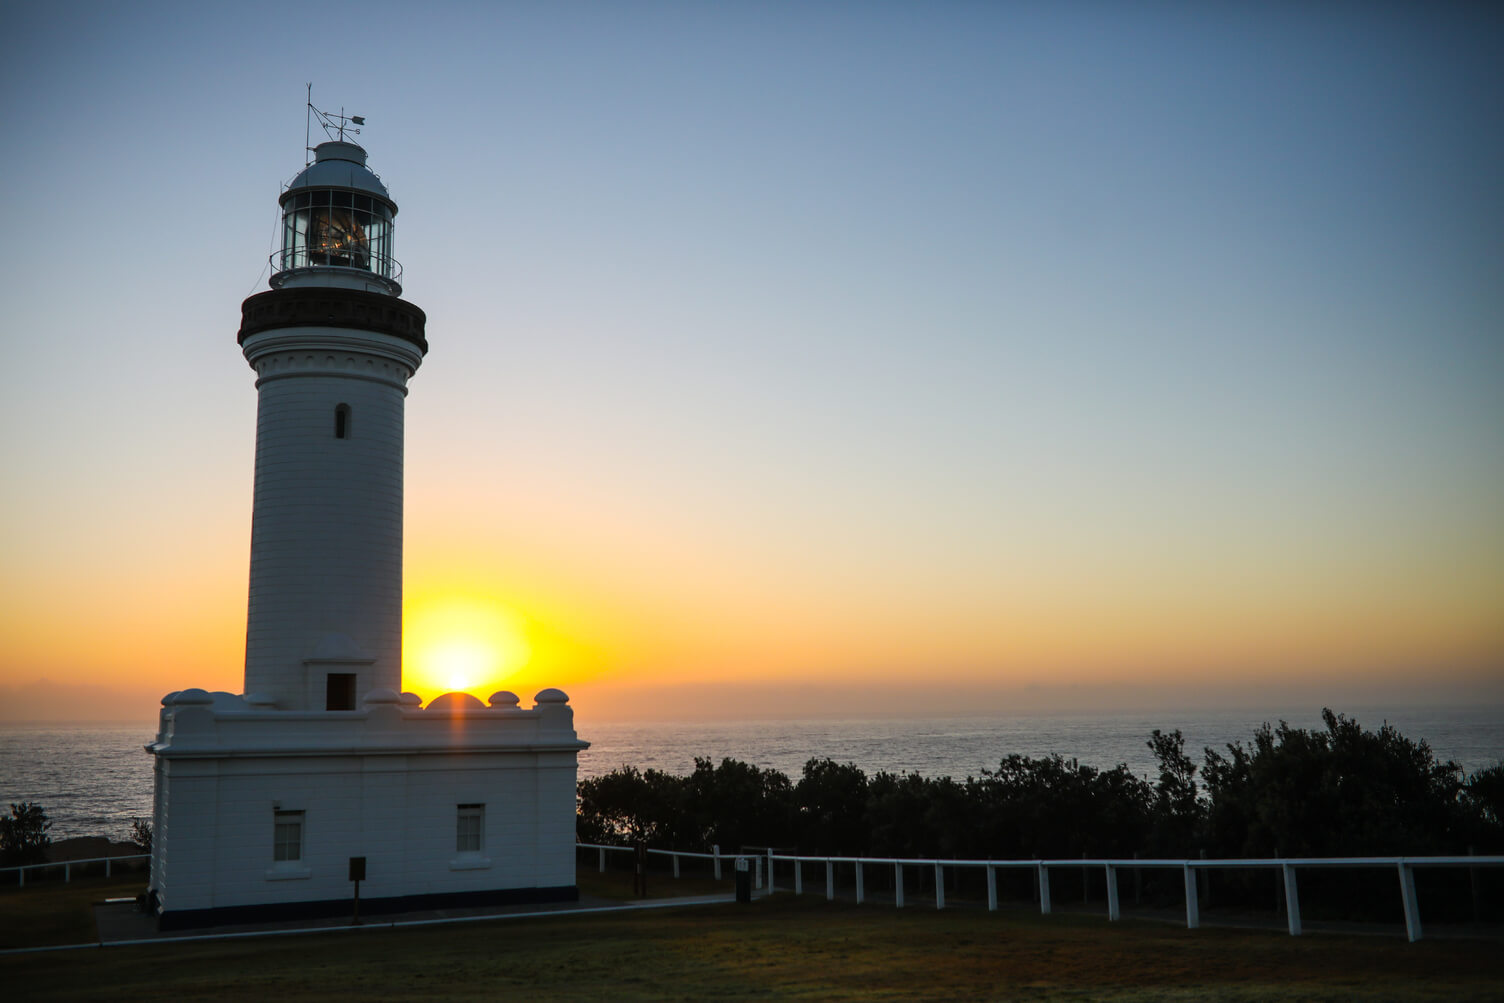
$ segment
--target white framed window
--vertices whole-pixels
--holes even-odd
[[[289,863],[302,861],[303,854],[304,811],[289,811],[275,810],[274,818],[273,862],[278,863]]]
[[[480,854],[484,845],[484,804],[458,804],[457,809],[456,842],[456,852],[460,854]]]

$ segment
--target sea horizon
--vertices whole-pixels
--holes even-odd
[[[1205,748],[1221,751],[1229,741],[1249,745],[1261,724],[1322,730],[1321,708],[1095,713],[1088,712],[764,719],[736,721],[577,721],[578,734],[592,746],[580,754],[579,778],[597,777],[625,765],[683,775],[693,770],[697,756],[718,763],[726,757],[782,772],[796,783],[807,760],[827,758],[859,766],[866,774],[914,772],[929,778],[979,776],[1013,753],[1036,758],[1057,755],[1103,770],[1123,764],[1136,775],[1153,782],[1158,770],[1147,743],[1152,730],[1183,731],[1186,750],[1200,766]],[[42,804],[53,824],[53,838],[100,835],[124,840],[134,818],[151,818],[152,761],[143,747],[153,736],[155,721],[66,723],[0,721],[0,805],[28,800]],[[1332,709],[1373,732],[1387,722],[1408,739],[1427,742],[1439,761],[1456,760],[1466,776],[1504,760],[1504,736],[1496,707],[1475,705],[1442,708],[1381,706]]]

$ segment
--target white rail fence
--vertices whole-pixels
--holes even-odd
[[[27,871],[42,871],[62,868],[65,882],[71,882],[72,868],[76,866],[104,863],[104,877],[111,877],[113,864],[128,861],[149,860],[151,854],[128,854],[109,857],[90,858],[65,861],[49,862],[0,868],[0,880],[5,880],[5,876],[16,874],[18,886],[25,887]]]
[[[763,888],[765,859],[768,891],[775,891],[776,864],[793,864],[793,892],[803,894],[805,864],[824,866],[825,898],[835,899],[835,866],[841,864],[854,866],[856,903],[866,901],[866,867],[892,868],[894,906],[905,907],[904,868],[933,868],[934,908],[945,909],[946,869],[984,869],[989,911],[998,910],[997,875],[998,870],[1032,870],[1041,914],[1051,914],[1050,870],[1102,868],[1107,892],[1107,915],[1110,922],[1121,918],[1119,871],[1135,869],[1181,870],[1183,877],[1187,928],[1195,929],[1201,925],[1197,876],[1200,871],[1265,869],[1280,872],[1288,931],[1294,937],[1302,933],[1298,869],[1348,869],[1389,870],[1396,874],[1408,939],[1413,942],[1422,938],[1422,926],[1415,884],[1416,869],[1504,867],[1504,856],[1356,857],[1319,858],[1168,859],[943,860],[939,859],[798,856],[769,851],[764,854],[726,854],[717,846],[709,853],[648,848],[645,854],[670,858],[674,878],[681,877],[681,858],[711,861],[714,880],[723,879],[723,862],[747,855],[752,863],[754,888]],[[150,859],[147,853],[0,868],[0,875],[15,873],[22,888],[28,871],[62,868],[67,883],[75,866],[103,863],[105,877],[111,876],[112,864]],[[577,849],[597,850],[599,871],[607,870],[607,852],[635,854],[635,847],[577,843]]]
[[[730,854],[722,852],[717,844],[710,853],[667,850],[646,848],[646,854],[671,858],[673,878],[681,878],[681,858],[712,860],[713,876],[718,882],[723,876],[723,861],[733,862],[740,857],[747,857],[753,874],[753,887],[760,890],[763,886],[763,854]],[[635,847],[579,843],[576,850],[591,849],[598,851],[598,867],[601,874],[607,871],[607,852],[635,854]]]
[[[1291,936],[1302,935],[1302,924],[1297,871],[1309,869],[1364,869],[1395,874],[1409,940],[1414,943],[1422,938],[1422,925],[1415,885],[1416,869],[1504,867],[1504,856],[1356,857],[1208,859],[1113,859],[977,860],[803,856],[771,852],[750,856],[756,867],[756,888],[763,888],[762,858],[766,859],[768,891],[775,891],[778,864],[792,864],[794,893],[804,894],[804,865],[824,865],[825,898],[835,899],[835,866],[850,865],[854,868],[856,903],[866,901],[866,868],[872,867],[892,870],[894,906],[905,907],[904,868],[934,868],[934,908],[945,909],[945,876],[948,869],[985,869],[988,910],[998,910],[997,874],[998,870],[1032,870],[1041,914],[1051,914],[1050,870],[1055,869],[1101,869],[1106,880],[1108,921],[1120,920],[1122,913],[1118,883],[1119,871],[1137,869],[1178,870],[1183,874],[1186,926],[1195,930],[1201,923],[1197,875],[1214,870],[1273,870],[1280,874],[1288,930]],[[672,857],[674,878],[680,877],[680,857],[713,859],[715,879],[721,879],[721,860],[739,855],[723,854],[717,846],[712,853],[647,849],[648,854]],[[606,852],[634,852],[633,848],[580,843],[580,848],[598,850],[600,871],[606,871]]]

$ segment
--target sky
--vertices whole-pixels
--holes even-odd
[[[0,720],[150,719],[161,694],[190,686],[242,690],[256,393],[235,341],[241,299],[265,288],[281,188],[305,164],[305,100],[367,119],[359,139],[399,206],[394,242],[407,298],[427,311],[430,351],[407,397],[404,683],[418,692],[566,689],[584,734],[589,720],[884,715],[1171,707],[1504,702],[1504,14],[1488,5],[973,3],[7,3],[0,41],[0,338],[8,375],[0,414]]]

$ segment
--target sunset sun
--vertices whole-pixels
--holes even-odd
[[[441,595],[415,601],[409,608],[404,624],[404,687],[428,699],[445,691],[465,691],[484,699],[493,691],[504,686],[508,677],[526,665],[532,653],[522,618],[506,604],[474,596]]]

